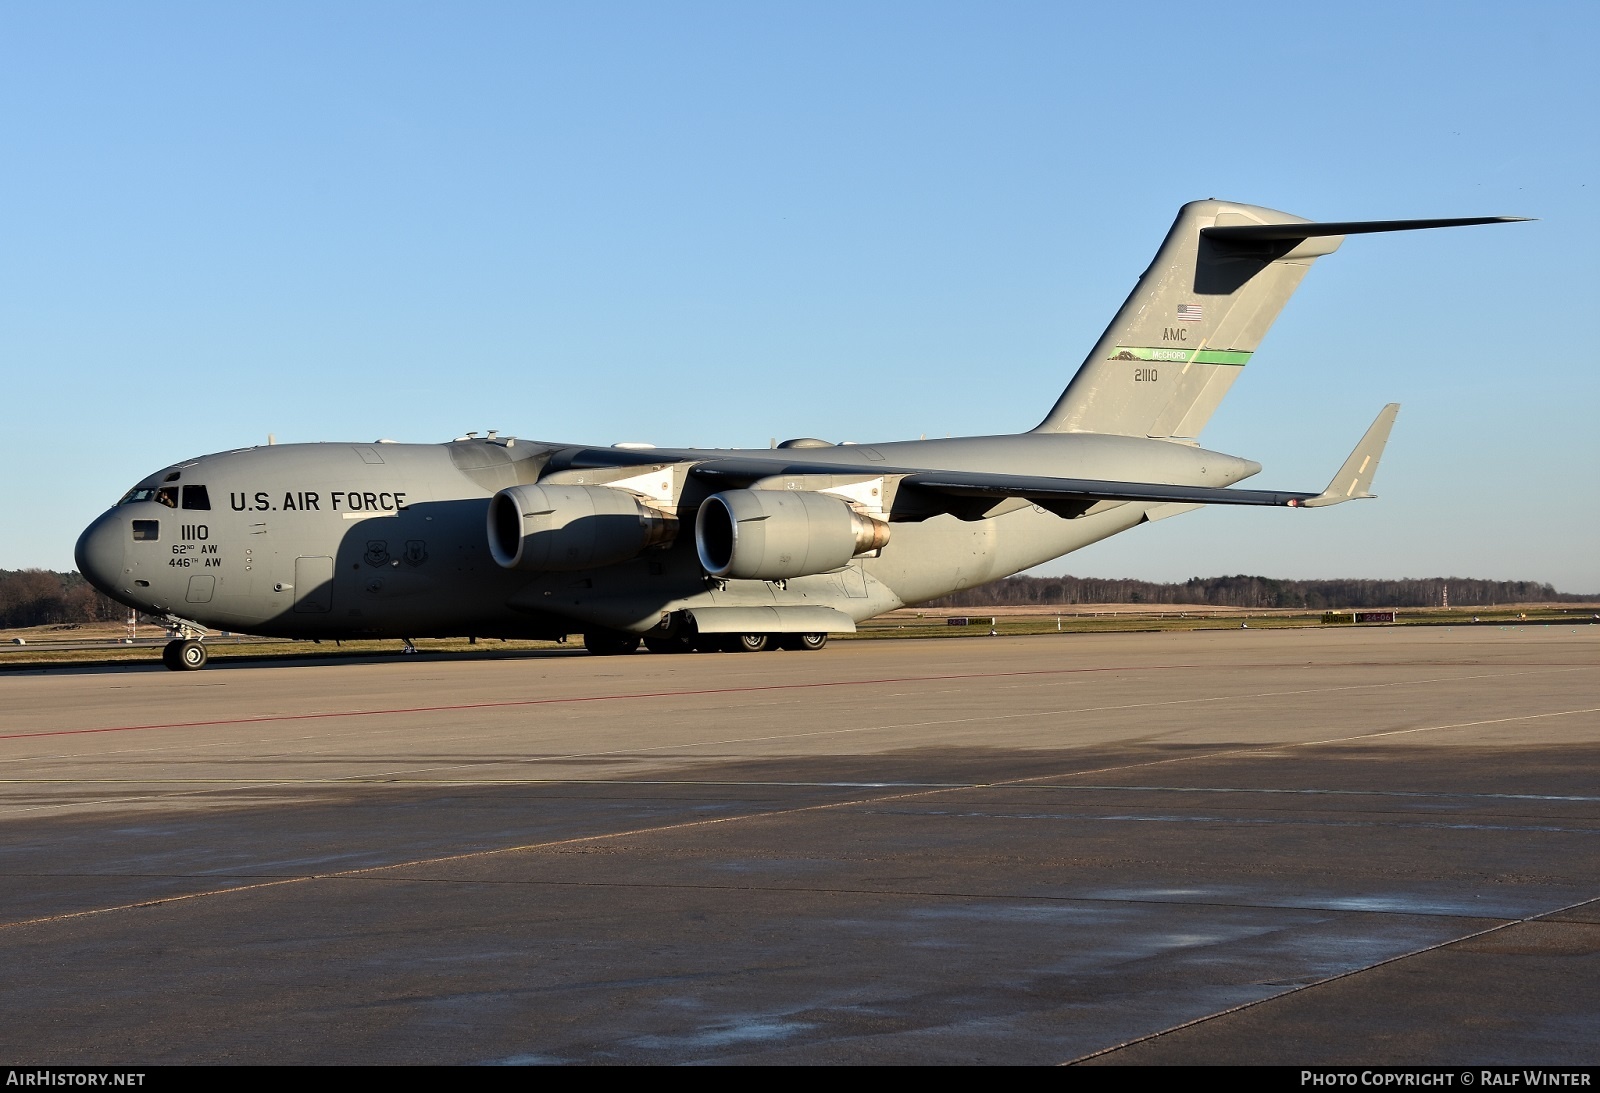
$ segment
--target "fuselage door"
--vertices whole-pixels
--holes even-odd
[[[304,613],[325,613],[331,610],[334,563],[332,557],[297,557],[295,564],[295,596],[294,611]]]

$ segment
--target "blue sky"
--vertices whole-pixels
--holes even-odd
[[[1383,402],[1405,404],[1371,502],[1312,512],[1206,510],[1113,538],[1042,570],[1163,580],[1237,572],[1308,578],[1452,575],[1547,581],[1566,591],[1600,592],[1600,409],[1597,70],[1600,4],[1347,4],[1302,11],[1278,5],[859,4],[274,4],[13,4],[0,7],[0,454],[0,567],[68,567],[78,530],[144,473],[184,457],[266,440],[439,440],[486,427],[544,439],[750,446],[797,434],[858,441],[1027,430],[1045,413],[1143,269],[1182,201],[1215,195],[1324,219],[1521,214],[1538,223],[1352,239],[1315,267],[1201,439],[1205,445],[1262,461],[1261,488],[1320,488]]]

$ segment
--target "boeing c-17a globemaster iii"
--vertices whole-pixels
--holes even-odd
[[[247,448],[181,461],[145,478],[83,532],[75,549],[78,568],[97,588],[129,607],[164,618],[179,635],[163,653],[174,670],[204,666],[206,628],[301,639],[481,637],[562,639],[577,632],[596,654],[709,650],[813,649],[871,616],[1024,570],[1136,526],[1211,504],[1320,507],[1366,496],[1399,406],[1385,407],[1324,491],[1277,492],[1231,488],[1262,468],[1257,462],[1198,447],[1200,433],[1311,264],[1350,235],[1509,221],[1502,217],[1320,224],[1256,206],[1207,199],[1184,205],[1150,267],[1041,424],[1021,434],[839,445],[799,438],[765,450],[713,450],[588,445],[469,434],[445,444],[321,443]]]

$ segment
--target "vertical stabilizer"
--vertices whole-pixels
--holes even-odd
[[[1343,238],[1336,236],[1256,240],[1215,239],[1202,235],[1203,228],[1311,224],[1306,220],[1262,207],[1206,199],[1184,205],[1155,258],[1037,432],[1085,431],[1166,438],[1196,438],[1316,257],[1336,250]]]
[[[1088,432],[1192,440],[1201,431],[1314,260],[1339,248],[1344,236],[1521,221],[1527,218],[1505,216],[1374,221],[1313,222],[1267,208],[1209,199],[1183,205],[1158,254],[1037,432]]]

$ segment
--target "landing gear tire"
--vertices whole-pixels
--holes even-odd
[[[648,636],[643,639],[644,646],[652,653],[663,654],[685,654],[695,652],[695,645],[680,634],[671,636]]]
[[[811,634],[794,634],[784,635],[781,642],[781,647],[788,650],[809,651],[821,650],[827,642],[829,636],[825,633],[813,633]]]
[[[191,639],[170,641],[163,649],[162,656],[165,667],[175,671],[193,671],[205,667],[209,659],[209,652],[201,641]]]
[[[731,636],[729,647],[733,652],[758,652],[768,648],[770,641],[770,636],[766,634],[740,634]]]
[[[602,656],[633,654],[640,644],[640,638],[635,635],[611,631],[598,631],[584,633],[584,646],[590,654]]]

